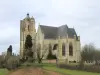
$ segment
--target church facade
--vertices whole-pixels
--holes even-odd
[[[35,24],[35,20],[34,18],[29,16],[29,14],[26,15],[28,16],[24,19],[20,21],[20,54],[22,58],[24,50],[25,46],[24,48],[25,42],[25,40],[28,34],[29,35],[32,37],[33,46],[32,48],[34,52],[38,47],[39,44],[40,46],[40,55],[43,55],[45,51],[44,59],[46,59],[49,52],[49,45],[51,45],[52,54],[56,56],[60,63],[61,62],[79,62],[80,60],[81,45],[80,40],[80,36],[77,35],[74,28],[70,28],[66,25],[64,25],[57,27],[43,25],[39,25],[38,28],[37,32],[36,33]],[[46,48],[46,52],[45,50]]]

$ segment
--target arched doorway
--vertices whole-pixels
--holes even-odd
[[[58,44],[54,44],[53,47],[52,53],[57,59],[57,54],[58,48]]]
[[[53,49],[53,50],[57,50],[58,48],[58,44],[54,44]]]

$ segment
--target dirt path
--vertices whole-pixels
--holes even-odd
[[[60,74],[55,72],[49,71],[44,70],[40,68],[25,68],[23,69],[19,69],[8,74],[9,75],[62,75]]]

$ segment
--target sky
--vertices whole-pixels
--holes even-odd
[[[0,53],[5,52],[9,46],[10,45],[12,45],[13,49],[13,52],[18,53],[20,52],[20,20],[24,19],[25,18],[27,13],[28,13],[35,18],[36,24],[36,29],[38,26],[38,24],[53,26],[59,26],[67,24],[69,28],[74,28],[76,31],[77,35],[79,35],[81,40],[81,46],[84,46],[85,44],[94,43],[94,45],[98,48],[100,48],[100,0],[1,0],[0,3],[0,38]]]

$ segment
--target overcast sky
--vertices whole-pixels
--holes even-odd
[[[31,14],[29,15],[32,16],[35,18],[36,22],[36,27],[37,27],[39,23],[43,25],[60,26],[66,24],[69,26],[67,27],[74,27],[78,35],[80,35],[81,41],[81,45],[83,46],[84,44],[93,43],[94,43],[97,48],[100,48],[100,0],[1,0],[0,3],[0,38],[0,53],[6,51],[10,44],[11,46],[12,44],[14,52],[17,52],[18,54],[20,47],[19,48],[20,32],[20,20],[26,17],[27,12]]]

